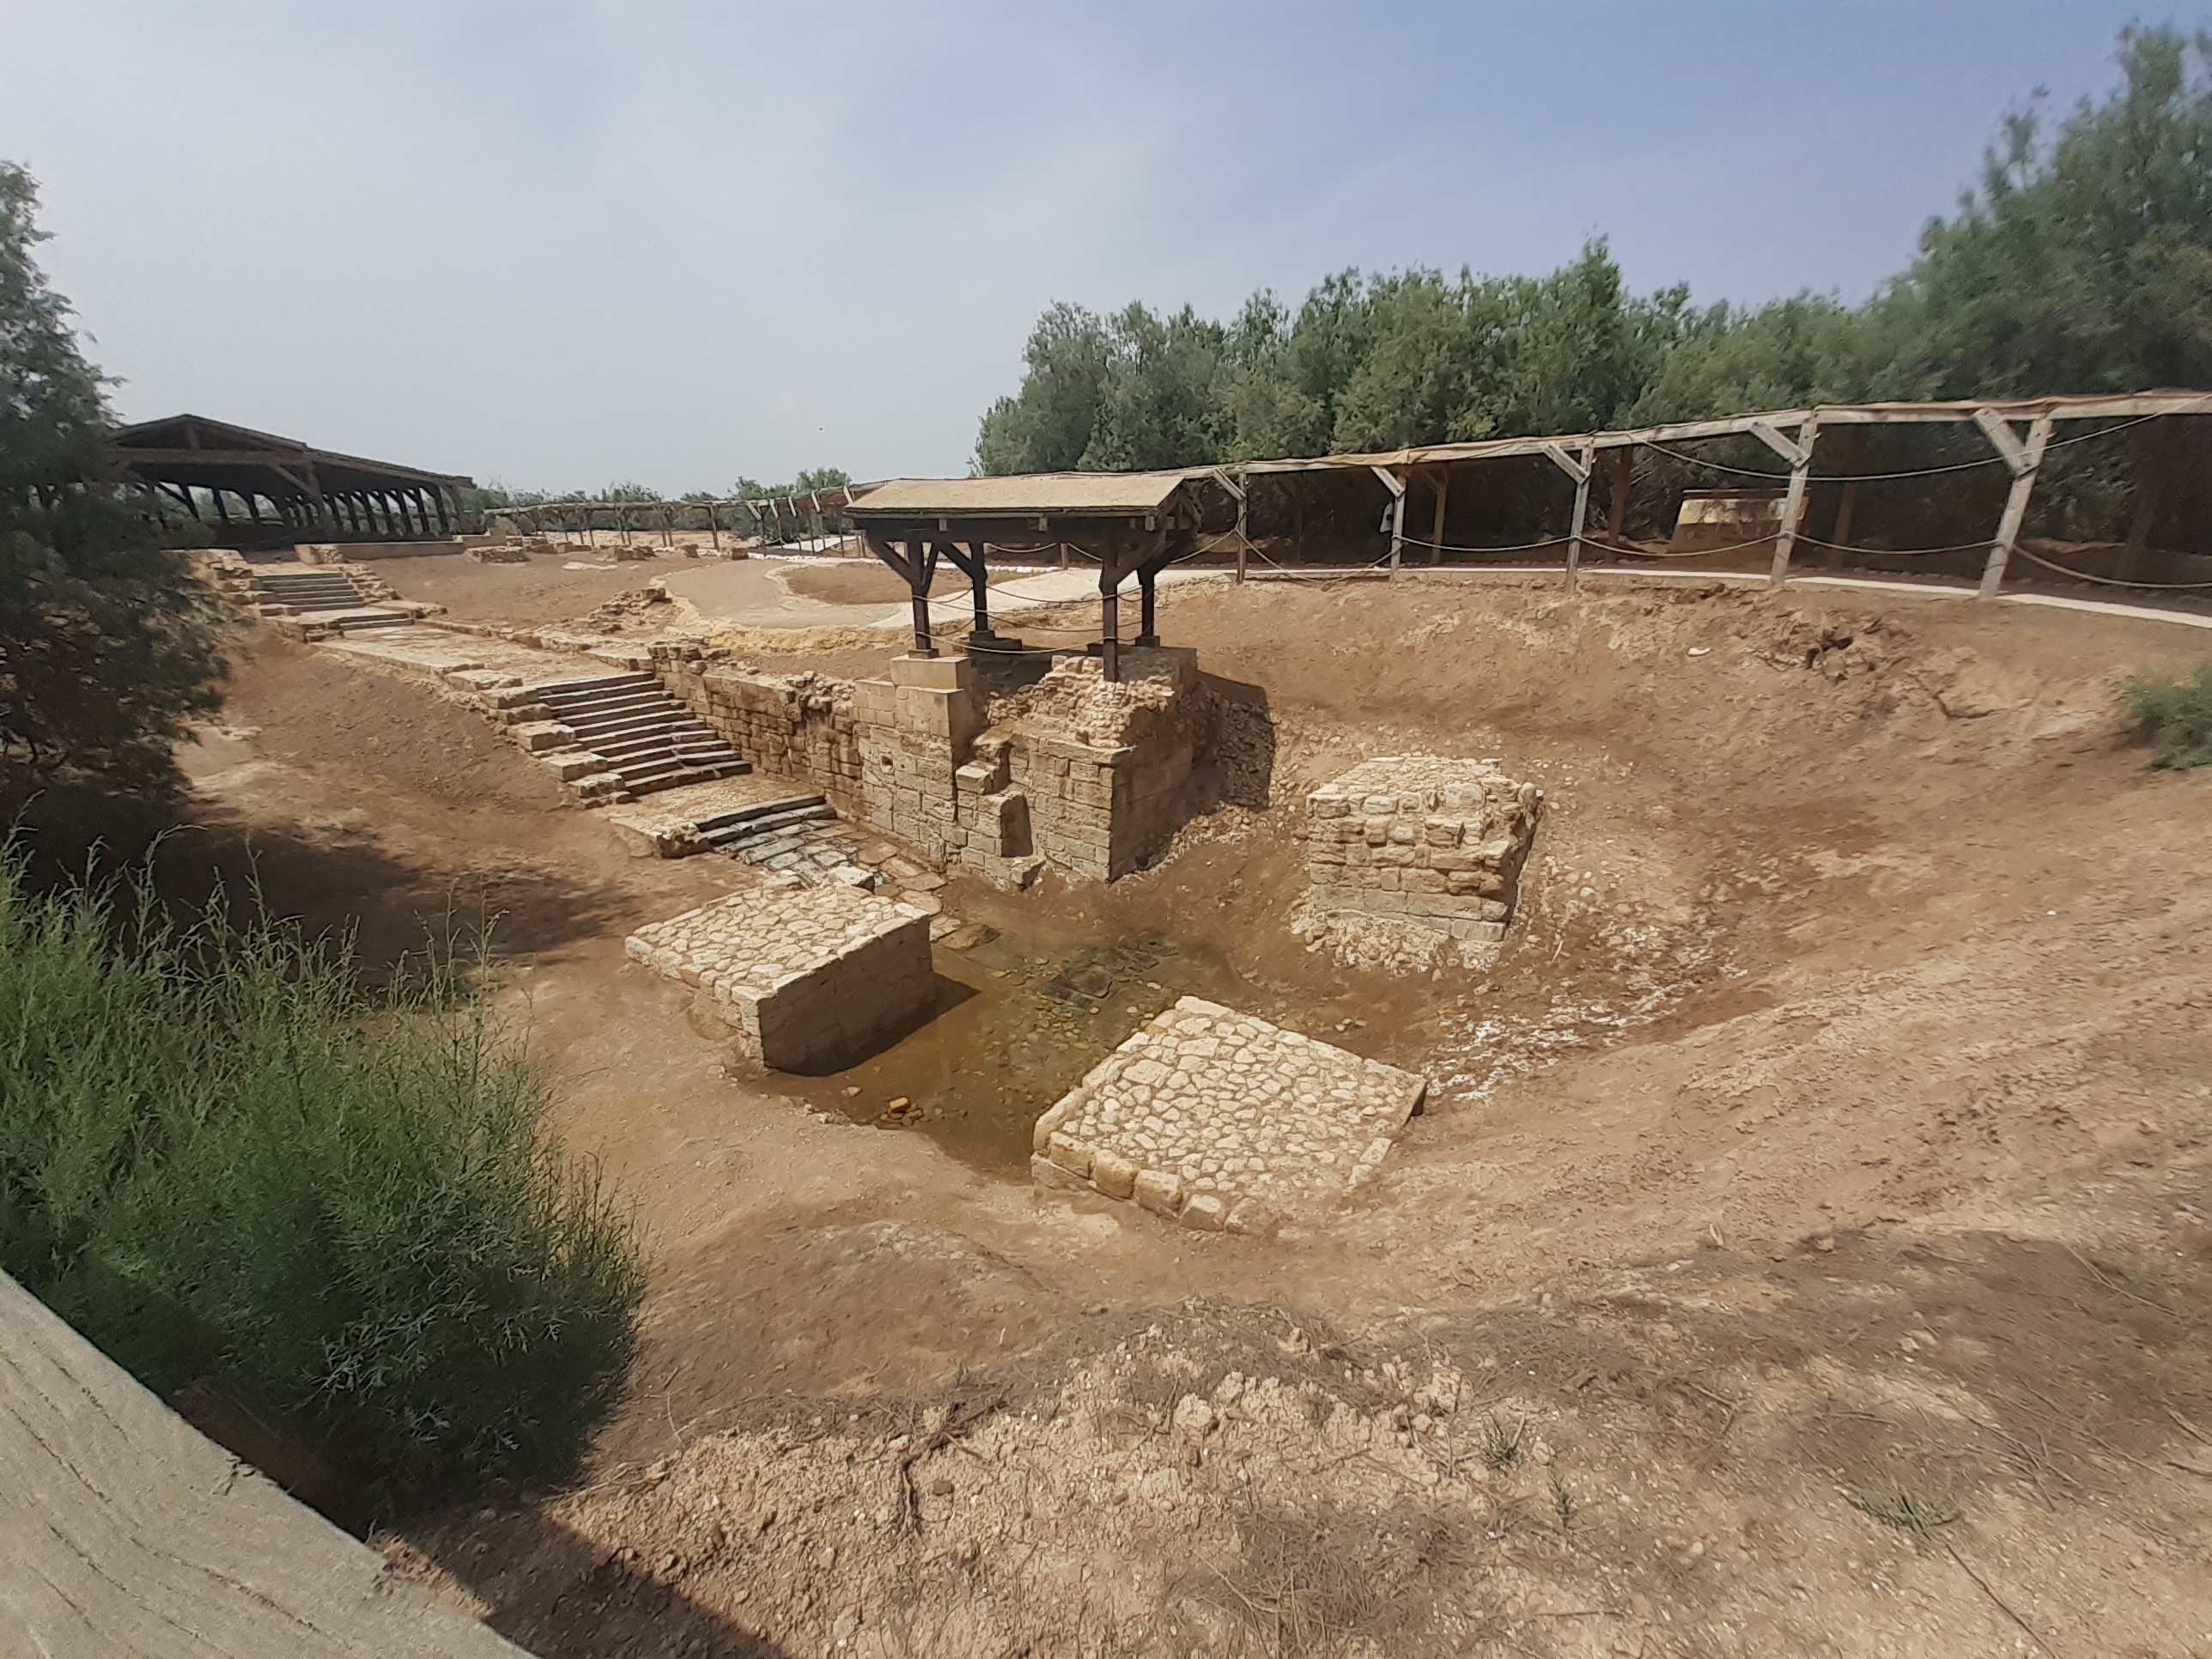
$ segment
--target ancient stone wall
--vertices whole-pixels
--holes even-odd
[[[1540,788],[1509,779],[1494,762],[1399,756],[1369,760],[1307,797],[1305,823],[1310,910],[1322,914],[1353,912],[1413,922],[1466,939],[1503,939],[1544,799]]]
[[[811,786],[826,795],[842,814],[864,817],[858,685],[808,673],[793,676],[773,675],[738,665],[714,663],[696,647],[654,647],[653,667],[665,689],[759,769]]]
[[[1209,728],[1193,653],[1161,648],[1125,652],[1122,684],[1104,684],[1096,659],[1070,653],[1034,684],[994,701],[986,696],[967,657],[897,658],[888,679],[843,683],[808,675],[785,677],[712,660],[696,646],[655,648],[653,666],[668,689],[762,771],[806,783],[827,794],[840,811],[902,839],[938,863],[969,868],[1001,884],[1024,884],[1045,859],[1092,879],[1110,879],[1134,870],[1163,850],[1181,823],[1187,785]]]

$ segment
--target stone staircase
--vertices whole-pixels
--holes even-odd
[[[411,625],[424,607],[395,603],[397,597],[383,581],[347,565],[252,564],[240,561],[217,571],[234,592],[259,618],[296,625],[313,635],[343,634]]]
[[[509,727],[517,742],[553,768],[580,798],[588,800],[621,800],[672,787],[746,774],[752,769],[728,744],[664,690],[655,676],[638,672],[530,686],[526,709],[531,719]]]

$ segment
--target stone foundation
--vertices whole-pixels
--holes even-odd
[[[738,1029],[738,1047],[772,1068],[818,1073],[849,1065],[929,1008],[936,994],[926,914],[837,884],[808,888],[787,880],[773,880],[641,929],[625,941],[630,959],[712,996],[725,1018]]]
[[[1375,1172],[1426,1091],[1423,1079],[1196,998],[1185,997],[1124,1042],[1037,1121],[1032,1177],[1048,1188],[1095,1191],[1200,1230],[1261,1233],[1325,1212]]]
[[[939,865],[967,869],[1001,885],[1024,886],[1047,860],[1076,874],[1105,881],[1133,871],[1164,850],[1182,819],[1186,787],[1212,728],[1210,699],[1200,683],[1194,652],[1158,647],[1124,651],[1121,683],[1105,684],[1097,659],[1065,653],[1039,680],[995,699],[987,696],[968,657],[897,658],[887,680],[850,682],[765,674],[741,665],[714,662],[696,644],[655,647],[653,666],[666,688],[762,771],[820,789],[842,813],[908,842]]]
[[[1362,915],[1411,923],[1464,940],[1495,943],[1504,939],[1517,896],[1519,879],[1542,808],[1543,790],[1510,780],[1493,762],[1415,756],[1370,759],[1307,797],[1304,828],[1310,890],[1304,909],[1311,916]]]

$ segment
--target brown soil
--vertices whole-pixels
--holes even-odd
[[[679,991],[622,963],[622,933],[726,881],[714,860],[629,862],[589,814],[526,806],[527,764],[487,750],[458,794],[442,785],[471,718],[428,692],[313,658],[264,657],[233,688],[230,747],[201,757],[205,817],[297,842],[314,911],[411,916],[443,883],[507,884],[522,919],[511,1003],[562,1067],[567,1132],[638,1200],[659,1264],[631,1395],[581,1491],[424,1519],[388,1546],[540,1654],[2193,1653],[2212,1644],[2212,775],[2159,775],[2112,709],[2116,678],[2202,657],[2183,629],[2084,615],[1717,588],[1556,592],[1443,580],[1182,588],[1163,607],[1164,630],[1273,714],[1268,804],[1195,820],[1164,866],[1103,890],[1051,880],[1024,896],[948,888],[956,908],[1018,931],[1162,929],[1224,956],[1269,1014],[1431,1077],[1433,1101],[1357,1208],[1318,1238],[1287,1244],[1191,1235],[954,1158],[921,1132],[854,1127],[728,1064]],[[1550,792],[1511,946],[1486,980],[1341,969],[1288,935],[1302,792],[1370,754],[1494,754]]]

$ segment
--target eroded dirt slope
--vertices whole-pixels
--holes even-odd
[[[434,766],[342,742],[283,747],[278,681],[243,681],[227,720],[263,729],[206,771],[209,810],[234,823],[347,824],[371,888],[397,867],[423,893],[458,869],[601,896],[517,955],[514,1002],[564,1066],[564,1122],[640,1200],[659,1258],[645,1358],[586,1491],[430,1520],[391,1547],[541,1653],[2200,1653],[2212,1649],[2212,1354],[2206,1352],[2212,1100],[2212,778],[2153,773],[2112,709],[2118,677],[2197,659],[2183,629],[2075,615],[1705,588],[1584,593],[1411,580],[1178,590],[1164,630],[1267,712],[1241,763],[1269,799],[1195,821],[1166,865],[1112,888],[957,894],[963,910],[1020,927],[1164,931],[1225,957],[1268,1014],[1431,1077],[1435,1099],[1351,1218],[1274,1244],[1184,1234],[951,1157],[921,1132],[851,1127],[728,1065],[676,990],[621,966],[621,933],[714,886],[713,862],[628,864],[585,814],[443,799]],[[1364,757],[1414,750],[1499,757],[1550,794],[1511,947],[1490,976],[1376,975],[1307,951],[1281,925],[1298,887],[1297,797]]]

